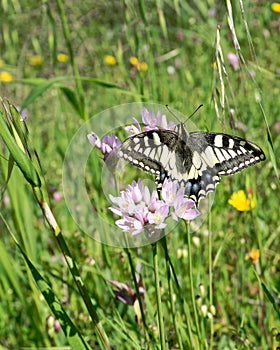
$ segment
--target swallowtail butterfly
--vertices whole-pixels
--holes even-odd
[[[155,175],[159,189],[165,178],[178,181],[180,187],[185,187],[185,195],[193,200],[197,206],[201,198],[206,197],[207,193],[215,190],[216,186],[220,181],[220,175],[227,176],[233,174],[259,162],[265,160],[265,155],[260,147],[253,143],[242,138],[221,133],[209,132],[192,132],[188,133],[184,124],[178,124],[177,131],[167,130],[150,130],[127,138],[121,146],[118,152],[118,156],[147,172]]]

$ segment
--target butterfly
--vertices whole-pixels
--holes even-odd
[[[199,201],[206,196],[209,192],[213,192],[220,181],[221,176],[231,175],[257,163],[265,160],[265,155],[261,148],[254,143],[239,137],[222,133],[210,132],[192,132],[188,133],[183,122],[177,126],[177,131],[169,130],[151,130],[137,134],[126,139],[119,148],[118,155],[121,158],[149,173],[154,174],[158,188],[161,188],[163,181],[167,178],[178,181],[179,186],[185,188],[185,195],[193,200],[197,206]]]

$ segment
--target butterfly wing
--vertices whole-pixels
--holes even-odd
[[[178,134],[169,130],[149,130],[151,131],[144,132],[128,138],[122,144],[118,152],[118,156],[123,159],[147,172],[151,173],[158,177],[162,177],[162,182],[163,182],[165,172],[168,177],[171,177],[172,172],[171,171],[172,166],[176,163],[176,155],[172,150],[177,147],[178,139]]]
[[[221,133],[209,132],[194,132],[189,134],[188,144],[191,149],[198,153],[205,165],[212,168],[214,167],[219,175],[231,175],[259,162],[265,160],[265,156],[261,148],[254,143],[236,136],[233,136]]]
[[[242,138],[221,133],[209,132],[193,132],[189,134],[188,143],[189,148],[192,150],[192,165],[189,171],[188,178],[184,178],[186,188],[190,187],[190,197],[192,198],[197,197],[197,202],[202,198],[206,196],[208,192],[214,191],[220,180],[220,175],[231,175],[259,162],[265,160],[265,156],[260,147],[253,143]]]

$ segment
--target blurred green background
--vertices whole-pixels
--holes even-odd
[[[120,249],[101,245],[80,231],[72,219],[64,202],[61,176],[64,157],[68,145],[79,126],[94,115],[108,108],[128,102],[154,102],[167,105],[189,116],[199,104],[205,105],[192,119],[201,130],[220,131],[240,136],[257,143],[264,151],[267,157],[266,161],[233,177],[223,179],[217,189],[211,215],[211,225],[207,222],[192,237],[194,292],[202,298],[202,303],[209,306],[209,287],[213,294],[211,298],[216,310],[210,322],[197,304],[203,343],[193,348],[236,349],[275,349],[280,346],[279,335],[280,330],[279,311],[280,284],[279,171],[276,167],[279,158],[280,132],[279,105],[280,76],[279,45],[280,17],[279,4],[263,1],[181,1],[177,0],[135,1],[87,1],[79,2],[2,0],[0,6],[0,96],[25,111],[30,140],[40,159],[52,209],[75,259],[112,345],[119,349],[131,349],[135,341],[135,349],[148,348],[143,338],[142,326],[136,323],[134,309],[115,300],[109,280],[116,280],[133,286],[128,256]],[[18,169],[14,168],[6,191],[2,191],[1,212],[29,258],[48,281],[73,321],[93,348],[99,348],[88,314],[53,237],[44,221],[31,189]],[[51,347],[61,348],[68,344],[61,330],[55,328],[49,307],[40,294],[27,267],[3,222],[0,218],[0,345],[3,349]],[[148,324],[153,333],[152,349],[159,348],[155,303],[155,294],[150,247],[131,250],[134,265],[140,265],[145,291],[145,304]],[[181,285],[183,295],[177,297],[188,301],[190,290],[185,253],[186,235],[182,224],[176,231],[167,237],[169,253]],[[237,190],[252,191],[257,207],[247,212],[239,212],[227,203],[231,194]],[[167,281],[162,271],[162,290],[168,349],[179,348],[169,314]],[[9,153],[1,140],[0,180],[3,185],[7,179]],[[96,179],[90,177],[96,201],[104,211],[107,207]],[[209,234],[212,238],[213,284],[209,278]],[[187,330],[186,321],[179,310],[177,317],[183,340]],[[102,160],[97,156],[92,165],[96,169],[101,168]],[[205,287],[206,294],[201,296],[200,283]],[[166,262],[160,262],[163,271]],[[267,293],[260,281],[266,285]]]

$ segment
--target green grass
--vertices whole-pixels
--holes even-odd
[[[280,346],[279,297],[280,293],[279,166],[280,133],[279,128],[279,15],[271,10],[270,5],[259,2],[165,1],[116,1],[50,2],[4,0],[0,6],[0,71],[12,74],[12,82],[0,81],[1,106],[0,177],[1,184],[0,253],[0,349],[34,348],[113,349],[275,349]],[[266,161],[231,177],[224,177],[216,191],[211,213],[195,233],[190,234],[183,221],[158,244],[132,249],[125,249],[104,245],[93,239],[73,219],[64,200],[56,201],[55,194],[63,192],[63,162],[69,145],[77,130],[95,115],[109,108],[132,102],[167,104],[187,117],[201,104],[205,105],[191,119],[200,130],[219,131],[240,136],[257,143],[266,152]],[[96,211],[113,223],[102,185],[102,163],[99,152],[91,152],[86,169],[86,186]],[[250,187],[256,199],[256,208],[242,214],[227,203],[231,194],[241,189],[247,192]],[[136,305],[127,305],[116,300],[110,280],[126,283],[134,290]],[[19,116],[10,105],[26,107],[28,114],[25,124],[18,122]],[[91,119],[91,131],[112,129],[101,119]],[[148,64],[148,71],[138,71],[130,62],[131,55]],[[226,56],[230,51],[239,55],[239,69],[233,70]],[[41,65],[30,65],[30,56],[39,55],[44,59]],[[254,248],[261,252],[255,264],[247,255]],[[114,55],[117,63],[111,66],[104,62],[104,55]],[[61,329],[56,331],[51,323],[50,314],[60,321]],[[139,299],[139,271],[145,290],[144,297]],[[56,58],[58,53],[67,54],[68,62],[59,62]],[[119,116],[129,120],[137,114]],[[175,68],[174,74],[167,73],[170,66]],[[240,2],[244,8],[244,18],[239,7]]]

